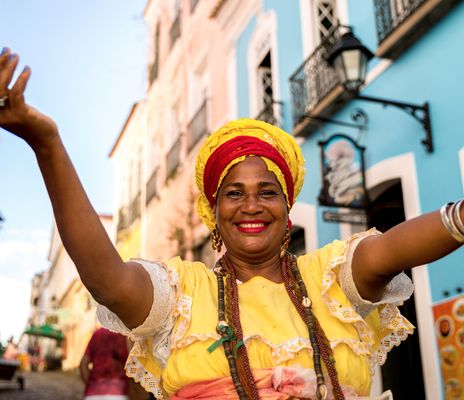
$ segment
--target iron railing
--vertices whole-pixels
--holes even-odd
[[[170,47],[171,49],[174,45],[176,41],[180,36],[181,32],[180,25],[181,18],[180,17],[180,12],[178,12],[174,21],[171,26],[170,31]]]
[[[374,0],[375,15],[378,43],[380,43],[385,39],[426,0]]]
[[[157,179],[158,181],[158,172],[159,168],[157,166],[152,173],[146,184],[146,197],[145,204],[148,205],[151,200],[158,194]]]
[[[208,123],[207,100],[205,99],[200,107],[192,118],[188,125],[189,136],[188,147],[189,152],[198,142],[201,138],[209,132]]]
[[[140,217],[141,213],[141,195],[140,190],[135,197],[132,200],[129,206],[129,214],[128,212],[129,224],[130,224],[138,218]]]
[[[281,125],[282,117],[282,102],[278,101],[272,101],[263,108],[255,118],[255,119],[267,122],[268,123],[279,126]]]
[[[125,206],[118,209],[118,219],[117,230],[118,232],[125,229],[129,227],[130,224],[128,220],[128,207]]]
[[[182,136],[180,133],[179,136],[169,151],[166,156],[166,179],[169,179],[173,175],[180,163],[181,138]]]
[[[338,81],[334,71],[327,63],[326,59],[331,49],[340,36],[340,30],[338,26],[332,28],[329,34],[289,79],[292,99],[293,111],[293,119],[294,125],[298,124],[301,120],[317,106],[321,100],[337,86]]]

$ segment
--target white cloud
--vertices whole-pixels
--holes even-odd
[[[21,334],[25,329],[29,312],[30,285],[19,280],[17,280],[0,276],[0,338],[3,343],[11,336],[14,336],[17,341]]]
[[[47,256],[49,248],[49,234],[42,231],[14,230],[16,231],[4,232],[8,234],[0,236],[0,276],[7,277],[19,280],[25,283],[30,282],[34,274],[48,268],[49,264],[47,260]]]

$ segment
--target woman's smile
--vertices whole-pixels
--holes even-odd
[[[237,223],[238,230],[243,233],[253,234],[257,234],[262,232],[267,229],[269,225],[267,222],[259,220],[255,220],[251,221],[244,221]]]

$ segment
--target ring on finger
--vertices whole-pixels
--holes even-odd
[[[0,108],[5,108],[7,105],[8,100],[8,96],[6,95],[2,96],[0,96]]]

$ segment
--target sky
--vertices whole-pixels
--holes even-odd
[[[134,103],[143,97],[146,86],[147,37],[143,13],[147,0],[0,0],[0,48],[6,46],[20,55],[19,72],[27,64],[33,71],[26,92],[26,102],[50,116],[57,122],[62,138],[85,188],[97,212],[113,213],[113,167],[108,155]],[[49,268],[48,253],[53,220],[51,206],[33,152],[23,141],[0,129],[0,212],[6,220],[0,227],[0,341],[5,342],[12,334],[17,340],[25,328],[29,311],[30,283],[33,275]]]

